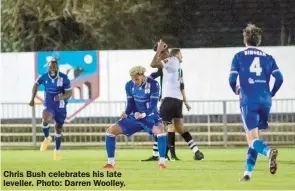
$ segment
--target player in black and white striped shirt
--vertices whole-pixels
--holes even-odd
[[[165,99],[166,106],[162,103],[161,105],[160,114],[164,117],[163,121],[167,120],[166,124],[168,131],[168,143],[167,154],[169,148],[171,155],[171,161],[179,160],[176,155],[175,150],[175,130],[184,138],[188,145],[195,154],[194,159],[196,160],[200,160],[204,158],[204,156],[199,150],[196,144],[192,138],[189,132],[184,131],[183,121],[182,108],[183,102],[188,110],[188,112],[191,108],[186,101],[185,91],[184,93],[183,73],[182,69],[178,66],[178,75],[176,76],[166,73],[166,79],[163,75],[163,68],[159,68],[157,72],[151,74],[151,77],[155,78],[160,76],[161,86],[161,91],[162,91],[163,87],[163,81],[167,80],[169,75],[169,80],[174,77],[178,80],[169,83],[165,88],[169,88],[166,90],[166,95],[163,96],[162,92],[161,92],[161,96]],[[157,145],[155,141],[153,148],[153,156],[147,159],[141,161],[151,161],[158,160]],[[166,46],[159,56],[161,60],[166,60],[169,55],[167,44]],[[154,50],[156,51],[158,47],[155,45]],[[172,52],[176,50],[172,48]],[[175,57],[171,59],[176,59]],[[169,115],[172,114],[173,116]],[[162,115],[161,113],[162,109]],[[168,120],[171,119],[171,121]]]

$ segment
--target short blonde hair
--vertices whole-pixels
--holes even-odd
[[[246,28],[243,31],[243,35],[248,45],[255,46],[259,46],[261,42],[262,35],[262,31],[261,28],[260,28],[253,24],[248,24]]]
[[[145,75],[143,74],[147,71],[146,70],[144,67],[140,66],[135,66],[131,68],[129,72],[129,73],[131,77],[135,77],[137,75]]]

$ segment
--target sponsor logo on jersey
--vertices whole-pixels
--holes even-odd
[[[251,78],[249,78],[248,81],[249,84],[254,84],[255,83],[253,79]]]
[[[266,80],[255,80],[255,83],[266,83]]]
[[[262,83],[266,83],[266,80],[257,80],[259,79],[255,80],[251,78],[248,78],[248,82],[249,84]]]

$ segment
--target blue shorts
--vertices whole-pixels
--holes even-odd
[[[261,104],[250,104],[252,105],[248,105],[242,106],[240,107],[241,111],[241,115],[243,123],[244,128],[246,132],[247,132],[253,129],[257,128],[260,130],[269,128],[268,127],[268,119],[271,107],[271,105]]]
[[[117,123],[117,125],[119,125],[124,135],[130,136],[137,132],[144,131],[152,135],[153,133],[152,131],[154,126],[156,126],[163,123],[160,117],[157,115],[143,118],[143,119],[138,120],[132,115],[130,115],[126,118],[120,119]]]
[[[66,104],[65,104],[63,108],[60,108],[58,104],[54,103],[55,104],[46,104],[44,105],[44,109],[43,111],[49,112],[51,113],[56,124],[63,126],[61,125],[63,125],[66,118],[67,117]]]

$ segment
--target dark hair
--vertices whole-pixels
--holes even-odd
[[[156,45],[153,46],[153,50],[156,51],[157,51],[158,46],[158,42],[154,44]],[[168,50],[168,44],[163,51],[163,52],[167,50]],[[163,43],[167,44],[164,42],[163,42]]]
[[[262,32],[261,28],[258,27],[253,24],[248,24],[246,28],[243,31],[244,40],[245,40],[248,45],[253,46],[259,46],[261,42]]]
[[[180,52],[181,50],[178,48],[172,48],[170,51],[169,56],[174,56]]]

